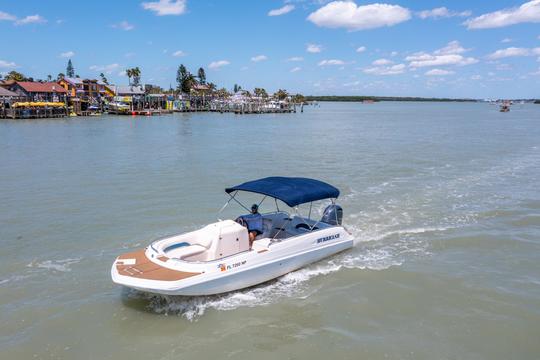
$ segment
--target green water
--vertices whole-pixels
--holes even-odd
[[[154,117],[98,117],[60,120],[0,121],[0,329],[0,359],[204,359],[208,358],[271,359],[538,359],[540,355],[540,127],[540,105],[514,105],[509,113],[499,113],[497,107],[485,104],[417,103],[323,103],[318,107],[306,107],[304,113],[267,115],[182,114]],[[226,198],[223,188],[251,179],[272,175],[316,177],[336,185],[342,192],[339,203],[345,208],[344,222],[357,238],[355,248],[261,286],[221,296],[193,298],[150,298],[112,284],[108,270],[117,254],[142,247],[159,236],[190,230],[214,221]],[[231,206],[224,215],[233,216],[242,210]]]

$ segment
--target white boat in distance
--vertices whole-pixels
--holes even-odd
[[[158,294],[193,296],[218,294],[253,286],[265,282],[352,247],[354,238],[342,225],[343,210],[335,201],[339,195],[339,189],[321,181],[305,178],[279,177],[267,177],[224,189],[230,197],[222,210],[233,200],[247,210],[235,197],[240,190],[263,195],[260,205],[267,197],[273,198],[276,206],[276,211],[262,214],[263,231],[255,239],[250,249],[248,229],[240,224],[242,219],[217,221],[193,232],[171,236],[157,240],[144,249],[118,256],[112,265],[111,274],[113,282],[139,291]],[[312,202],[326,199],[331,200],[320,220],[310,219]],[[309,216],[305,218],[299,214],[297,205],[311,203]],[[278,200],[294,209],[294,215],[279,209]]]

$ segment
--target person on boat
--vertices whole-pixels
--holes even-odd
[[[251,213],[246,215],[242,216],[238,219],[241,224],[247,227],[249,236],[249,243],[251,247],[256,237],[257,236],[263,233],[263,219],[262,215],[258,211],[258,204],[253,204],[251,208]]]

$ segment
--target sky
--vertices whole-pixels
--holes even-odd
[[[98,78],[102,71],[111,83],[126,84],[125,68],[137,66],[141,69],[143,83],[175,87],[176,70],[181,63],[195,74],[200,66],[205,68],[208,81],[230,89],[237,83],[245,89],[264,87],[271,93],[280,88],[307,95],[359,95],[494,98],[540,98],[540,0],[440,1],[377,0],[373,1],[271,0],[143,0],[105,1],[30,0],[14,1],[0,0],[0,32],[3,42],[0,52],[0,74],[14,70],[38,79],[65,73],[67,61],[71,59],[78,75],[84,78]]]

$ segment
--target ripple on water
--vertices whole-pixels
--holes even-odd
[[[27,267],[32,268],[38,268],[52,271],[61,272],[71,272],[71,265],[75,264],[80,262],[82,258],[66,258],[68,259],[54,260],[48,260],[42,261],[34,260],[27,265]]]

